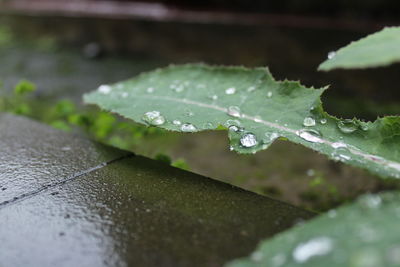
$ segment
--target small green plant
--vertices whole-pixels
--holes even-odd
[[[37,88],[35,84],[27,80],[21,80],[15,86],[12,92],[6,92],[0,83],[0,89],[3,89],[0,98],[0,111],[10,112],[19,115],[23,115],[44,122],[57,129],[70,132],[83,132],[99,142],[130,151],[136,151],[137,146],[148,136],[153,137],[161,136],[164,132],[162,129],[144,127],[121,118],[108,112],[78,106],[70,100],[66,99],[59,100],[55,103],[37,102],[33,94]],[[180,158],[173,160],[167,155],[163,154],[157,154],[154,159],[163,161],[173,166],[183,169],[188,170],[189,166],[184,159]]]
[[[211,66],[200,64],[179,66],[172,66],[141,75],[137,78],[112,85],[102,85],[95,91],[84,96],[85,103],[96,104],[106,110],[111,111],[138,122],[172,131],[187,132],[227,129],[230,141],[230,149],[242,153],[253,153],[265,149],[278,138],[300,144],[325,155],[334,160],[365,169],[383,178],[400,178],[400,116],[382,117],[373,122],[364,122],[354,118],[340,119],[327,114],[323,109],[320,97],[327,88],[316,89],[303,87],[299,82],[276,81],[267,68],[255,68]],[[400,266],[400,236],[396,234],[400,213],[398,208],[400,201],[398,193],[363,196],[355,203],[327,213],[316,219],[288,231],[262,243],[255,253],[247,258],[233,262],[229,266]],[[384,66],[400,60],[400,27],[391,27],[376,33],[329,54],[329,59],[318,68],[325,71],[337,68],[360,68]],[[324,183],[323,178],[313,180],[310,186],[315,188]],[[331,194],[336,194],[336,188],[330,187]]]

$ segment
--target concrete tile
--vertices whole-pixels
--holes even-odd
[[[0,115],[0,151],[1,167],[0,182],[9,187],[0,193],[1,199],[11,199],[0,204],[0,265],[11,266],[220,266],[227,261],[247,254],[252,251],[260,240],[282,231],[302,219],[310,218],[313,214],[265,197],[198,175],[168,166],[159,162],[106,147],[78,137],[62,133],[26,119],[9,115]],[[62,150],[65,145],[71,148]],[[13,196],[20,197],[13,201]]]

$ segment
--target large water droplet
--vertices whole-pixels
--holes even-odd
[[[336,52],[334,51],[330,51],[327,56],[327,57],[330,61],[332,59],[336,56]]]
[[[337,124],[337,125],[341,132],[346,133],[352,133],[358,129],[358,125],[354,120],[350,119],[343,119],[345,120],[340,120]]]
[[[182,124],[181,121],[177,120],[173,120],[173,124],[176,125],[181,125]]]
[[[228,115],[235,117],[239,117],[241,116],[240,112],[240,108],[236,106],[230,106],[228,109]]]
[[[318,131],[311,129],[303,129],[298,131],[297,130],[296,134],[303,139],[309,142],[316,143],[323,143],[323,140],[319,137],[321,137],[321,135]]]
[[[246,133],[240,138],[240,142],[243,147],[248,147],[246,148],[253,147],[257,144],[257,140],[255,135],[251,133]]]
[[[189,123],[186,123],[181,126],[181,131],[186,132],[194,132],[198,129],[195,126]]]
[[[299,263],[303,263],[316,256],[322,256],[327,254],[330,253],[333,248],[333,244],[332,240],[328,237],[325,237],[321,236],[323,237],[318,237],[310,240],[304,243],[299,244],[294,250],[292,255],[295,261]]]
[[[111,87],[108,85],[102,85],[98,87],[98,92],[104,94],[109,94],[111,91]]]
[[[149,111],[151,112],[147,112],[143,115],[142,120],[148,123],[148,124],[157,126],[161,125],[165,123],[165,118],[161,115],[159,111]]]
[[[232,87],[228,88],[225,90],[225,92],[228,96],[229,95],[235,94],[236,90],[236,88]]]
[[[303,125],[307,127],[311,127],[316,125],[316,124],[315,120],[311,117],[306,117],[303,122]]]

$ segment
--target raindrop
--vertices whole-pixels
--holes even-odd
[[[185,89],[183,85],[180,85],[176,87],[175,86],[174,91],[179,93],[183,91],[185,90],[183,89]]]
[[[155,126],[161,125],[165,123],[165,118],[161,115],[159,111],[149,111],[151,112],[146,112],[142,118],[142,120],[150,124],[151,125],[157,125]]]
[[[186,108],[185,114],[186,112],[186,116],[192,117],[193,115],[194,117],[194,114],[191,110],[187,109]]]
[[[316,143],[323,143],[323,141],[320,137],[321,135],[318,131],[311,129],[304,129],[297,131],[296,134],[303,139],[309,142]]]
[[[336,52],[334,51],[330,51],[327,56],[327,57],[330,61],[332,59],[336,56]]]
[[[123,98],[127,98],[129,94],[126,92],[122,92],[121,95]]]
[[[230,119],[225,122],[225,126],[229,127],[229,126],[233,125],[238,126],[242,125],[241,124],[239,120],[234,120]]]
[[[154,92],[154,88],[152,87],[148,87],[146,91],[148,92],[146,93],[153,93]]]
[[[218,98],[218,96],[217,95],[213,95],[209,97],[213,100],[217,100]]]
[[[350,119],[346,119],[344,120],[340,120],[337,124],[337,125],[341,132],[346,133],[352,133],[358,129],[358,125],[354,120]]]
[[[173,120],[173,124],[176,125],[181,125],[182,124],[181,121],[177,120]]]
[[[320,120],[321,125],[322,124],[326,124],[327,123],[327,119],[324,118]]]
[[[111,87],[108,85],[102,85],[98,87],[98,92],[102,93],[103,94],[109,94],[111,91]]]
[[[316,125],[316,123],[314,119],[310,117],[306,117],[303,122],[303,125],[307,127],[311,127]]]
[[[333,248],[333,243],[331,239],[327,237],[318,237],[308,241],[305,243],[301,243],[294,249],[293,254],[292,254],[295,261],[299,263],[303,263],[316,256],[321,256],[330,253]]]
[[[362,123],[361,128],[363,131],[368,131],[369,128],[367,124],[363,124]]]
[[[255,90],[256,88],[253,86],[251,86],[247,88],[247,92],[251,92]]]
[[[229,87],[231,88],[227,88],[225,91],[226,94],[230,95],[235,94],[236,90],[234,87]]]
[[[240,142],[243,147],[248,147],[246,148],[253,147],[257,144],[256,136],[254,134],[250,133],[246,133],[240,138]]]
[[[181,126],[181,131],[186,132],[194,132],[198,129],[195,126],[189,123],[186,123]]]
[[[335,142],[331,144],[332,148],[336,149],[341,148],[346,148],[347,146],[347,145],[341,142]]]
[[[232,125],[228,127],[228,130],[234,132],[238,132],[239,130],[239,128],[237,126],[233,125]]]
[[[272,92],[270,91],[268,91],[267,96],[269,98],[273,97],[272,96]]]
[[[240,108],[236,106],[230,106],[228,109],[228,115],[235,117],[239,117],[241,116],[240,112]]]
[[[254,119],[254,121],[258,123],[262,121],[261,117],[259,116],[255,116]]]
[[[277,139],[278,137],[279,139],[279,134],[275,132],[266,132],[265,135],[267,138],[267,143],[271,143]]]

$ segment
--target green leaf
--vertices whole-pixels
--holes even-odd
[[[265,266],[276,267],[281,266],[290,267],[288,266],[327,267],[346,266],[351,267],[400,266],[400,234],[398,230],[398,223],[400,219],[400,192],[377,195],[367,195],[360,197],[356,203],[331,211],[304,224],[293,228],[270,239],[262,242],[255,251],[247,258],[236,260],[226,266],[233,267],[242,267]]]
[[[212,67],[204,65],[184,65],[170,67],[143,74],[134,79],[111,85],[101,85],[98,90],[83,96],[86,103],[96,104],[105,109],[142,123],[180,132],[194,132],[217,129],[222,126],[228,129],[231,149],[241,153],[253,153],[266,148],[275,140],[280,137],[305,146],[324,154],[333,159],[366,169],[385,177],[400,177],[400,156],[399,137],[400,117],[388,117],[379,119],[373,123],[354,120],[340,120],[325,113],[322,109],[320,97],[325,89],[306,88],[298,82],[284,81],[276,81],[266,68],[249,69],[240,67]]]
[[[359,40],[351,43],[335,52],[331,52],[328,56],[329,58],[320,65],[318,69],[320,70],[327,71],[338,68],[349,69],[386,66],[400,61],[400,27],[387,27],[380,31]]]
[[[36,85],[31,82],[27,80],[23,80],[19,81],[17,85],[16,85],[14,89],[14,93],[17,95],[23,95],[29,93],[30,93],[36,90]]]

